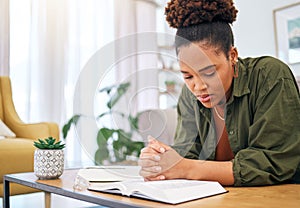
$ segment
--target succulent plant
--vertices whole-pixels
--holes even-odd
[[[56,139],[52,137],[47,137],[49,138],[41,139],[37,139],[39,140],[34,142],[34,146],[38,148],[39,149],[63,149],[65,146],[65,144],[61,144],[61,141],[56,142]]]

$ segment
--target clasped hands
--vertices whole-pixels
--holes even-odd
[[[181,156],[173,149],[169,146],[161,142],[150,136],[148,138],[148,145],[142,149],[139,158],[138,165],[141,166],[140,175],[143,176],[145,181],[158,180],[181,178],[182,169],[182,165],[184,158]]]

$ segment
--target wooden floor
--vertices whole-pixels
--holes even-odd
[[[39,193],[35,193],[23,195],[11,196],[10,199],[10,207],[13,208],[44,208],[44,194],[40,192]],[[105,207],[101,206],[81,201],[57,195],[52,194],[51,197],[51,207],[54,208],[103,208]],[[3,203],[0,203],[0,208],[3,208]]]

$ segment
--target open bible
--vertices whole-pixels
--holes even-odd
[[[89,183],[88,190],[98,191],[103,192],[116,194],[120,194],[125,196],[129,196],[142,198],[172,204],[176,204],[188,201],[202,198],[223,193],[228,192],[217,182],[190,180],[179,179],[175,180],[151,181],[146,182],[142,180],[138,179],[136,180],[127,180],[120,182],[107,183],[99,182],[101,183],[91,182]]]
[[[138,166],[95,166],[82,169],[79,170],[77,175],[80,179],[84,180],[88,190],[97,191],[116,194],[120,194],[126,196],[137,197],[157,201],[173,204],[175,204],[219,194],[227,192],[218,182],[204,181],[190,180],[180,179],[174,180],[152,181],[145,182],[143,178],[139,175],[140,167]]]

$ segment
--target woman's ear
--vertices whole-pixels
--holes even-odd
[[[230,59],[233,71],[234,72],[233,77],[236,78],[238,77],[238,53],[236,47],[231,47],[230,54]]]
[[[238,59],[238,53],[237,48],[232,46],[230,50],[230,60],[233,66],[234,65],[235,65]]]

